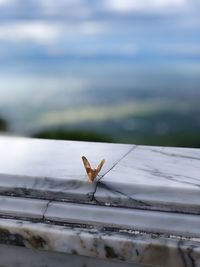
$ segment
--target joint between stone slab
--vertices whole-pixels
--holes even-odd
[[[129,150],[115,163],[113,165],[109,170],[98,179],[97,183],[110,172],[113,168],[117,166],[120,161],[121,163],[121,159],[122,160],[128,156],[131,152],[137,148],[137,145],[134,146]]]
[[[132,147],[130,147],[132,148],[128,150],[116,163],[114,163],[112,167],[97,180],[95,188],[93,194],[92,192],[91,201],[93,201],[93,200],[97,202],[95,198],[95,194],[97,190],[98,185],[101,179],[107,175],[113,168],[117,166],[119,162],[125,158],[134,150],[139,146],[135,145]]]
[[[42,220],[45,220],[45,216],[49,206],[52,201],[53,200],[49,200],[46,205],[44,212],[42,216]]]

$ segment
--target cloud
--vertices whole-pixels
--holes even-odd
[[[105,0],[104,4],[105,8],[111,11],[113,11],[121,13],[127,13],[139,11],[151,11],[149,12],[156,11],[163,11],[167,9],[176,9],[183,8],[187,6],[187,0],[147,0],[149,1],[143,0],[139,0],[141,1],[135,0]]]
[[[63,15],[71,17],[88,17],[90,13],[90,6],[86,4],[86,1],[84,0],[56,0],[58,1],[52,0],[41,0],[43,1],[37,0],[37,7],[40,12],[45,15]]]
[[[113,44],[112,46],[96,47],[88,47],[81,50],[77,51],[79,55],[88,56],[107,56],[108,59],[110,56],[121,57],[133,56],[139,53],[139,48],[137,45],[133,44],[119,43],[121,44]]]
[[[162,44],[164,45],[154,46],[156,47],[156,51],[159,52],[169,55],[176,56],[196,56],[200,57],[200,46],[197,44]]]
[[[51,19],[55,20],[60,20],[64,19],[68,20],[89,18],[93,9],[93,5],[88,4],[86,0],[41,0],[27,0],[23,1],[19,0],[0,0],[1,21],[4,20],[9,20],[32,19],[51,20]]]
[[[0,40],[7,41],[15,42],[19,42],[28,40],[33,41],[40,44],[47,44],[52,42],[57,39],[60,34],[60,30],[58,26],[40,21],[28,21],[24,22],[17,22],[5,23],[0,25]]]
[[[17,1],[15,0],[0,0],[0,7],[10,6],[11,5],[15,3]]]
[[[0,28],[0,54],[6,58],[6,50],[8,56],[15,55],[20,56],[29,54],[43,56],[61,57],[65,55],[85,57],[90,56],[126,56],[144,53],[148,52],[150,46],[155,46],[159,43],[168,42],[168,38],[172,38],[177,42],[186,42],[188,38],[187,34],[190,33],[191,42],[195,41],[196,33],[200,26],[200,22],[198,14],[193,12],[190,16],[184,14],[185,7],[194,5],[188,0],[102,0],[91,1],[87,0],[28,0],[24,1],[18,0],[0,0],[1,21]],[[165,15],[175,11],[180,13],[169,17]],[[35,44],[45,46],[45,49],[41,49],[35,46]],[[28,40],[30,46],[25,46]],[[24,47],[27,47],[27,53],[25,53]],[[190,29],[185,31],[189,26],[190,24]],[[167,54],[167,47],[165,51]]]
[[[106,25],[106,24],[102,22],[90,21],[85,21],[87,22],[82,22],[80,25],[80,32],[84,34],[100,34],[106,31],[108,25]]]

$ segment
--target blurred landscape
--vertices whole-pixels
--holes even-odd
[[[0,131],[9,134],[45,138],[95,141],[129,143],[152,145],[200,147],[200,4],[198,0],[191,1],[183,0],[140,0],[107,0],[103,1],[73,0],[46,0],[42,1],[34,0],[0,0]]]

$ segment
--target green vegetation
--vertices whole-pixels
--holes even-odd
[[[92,131],[73,130],[65,131],[67,130],[48,130],[46,131],[42,131],[34,135],[34,137],[39,138],[49,139],[72,140],[86,141],[101,142],[112,142],[113,140],[107,136],[101,135],[103,134],[96,133]]]
[[[50,128],[46,131],[42,131],[34,135],[34,137],[52,139],[73,140],[88,141],[109,142],[128,143],[144,145],[171,146],[189,147],[200,148],[200,123],[199,121],[200,113],[197,109],[193,111],[175,111],[166,111],[155,113],[144,114],[129,116],[116,120],[109,120],[99,123],[90,122],[82,124],[76,124],[68,126],[64,126],[56,129]]]
[[[200,134],[193,132],[177,132],[161,134],[133,134],[130,136],[124,137],[126,136],[111,138],[110,136],[102,135],[98,133],[87,131],[89,132],[78,130],[71,131],[63,130],[50,130],[48,131],[43,131],[34,135],[34,137],[47,139],[68,140],[89,141],[98,142],[129,143],[143,145],[169,146],[185,147],[189,147],[200,148]]]
[[[2,118],[0,118],[0,131],[7,131],[8,129],[7,122]]]
[[[200,148],[200,133],[190,132],[176,132],[172,133],[161,134],[149,135],[133,135],[132,138],[122,141],[125,143],[132,143],[141,145],[147,145],[166,146],[183,147],[187,147]]]

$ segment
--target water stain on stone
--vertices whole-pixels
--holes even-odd
[[[104,247],[106,258],[118,258],[118,256],[115,252],[113,248],[107,245],[104,245]]]
[[[7,229],[1,228],[0,229],[0,243],[3,244],[15,245],[19,246],[23,246],[23,247],[25,246],[24,242],[24,238],[20,235],[18,234],[10,233]]]
[[[0,240],[3,241],[2,243],[5,243],[3,242],[7,240],[9,235],[10,235],[10,232],[6,229],[0,228]]]
[[[80,238],[82,237],[79,237],[80,241],[80,245],[83,246],[81,247],[85,249],[86,247],[84,241]]]
[[[72,249],[71,252],[72,254],[77,255],[78,255],[78,252],[76,250]]]
[[[30,236],[27,240],[31,245],[33,248],[45,248],[45,247],[47,244],[45,240],[41,237],[40,236],[32,235],[34,236]]]
[[[7,229],[4,229],[0,228],[0,243],[12,245],[22,246],[25,247],[26,245],[25,246],[26,241],[34,248],[44,248],[46,244],[46,241],[42,238],[39,236],[33,235],[27,238],[26,238],[19,234],[10,233]]]
[[[31,247],[40,249],[45,248],[46,248],[48,244],[47,243],[45,239],[38,235],[34,234],[34,231],[31,231],[27,229],[24,229],[25,234],[26,234],[24,238],[24,240],[30,244],[31,246]]]

